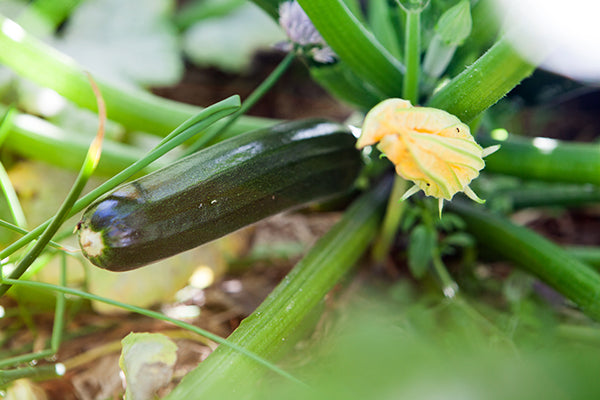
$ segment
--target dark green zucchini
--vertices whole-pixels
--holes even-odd
[[[84,213],[79,225],[79,242],[84,255],[95,265],[113,271],[131,270],[203,244],[278,212],[348,191],[353,185],[361,166],[361,158],[355,147],[355,139],[348,129],[342,125],[324,120],[305,120],[281,124],[271,128],[253,131],[224,141],[182,159],[175,163],[132,182],[124,184],[91,205]]]

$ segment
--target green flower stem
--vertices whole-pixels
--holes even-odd
[[[406,31],[405,52],[406,72],[404,76],[403,92],[402,97],[414,104],[418,104],[419,90],[420,60],[420,45],[421,27],[420,20],[421,8],[411,9],[402,7],[406,13]],[[407,183],[402,177],[396,175],[395,180],[382,226],[382,230],[373,247],[373,260],[379,263],[382,262],[388,254],[402,219],[405,205],[401,198],[408,188]]]
[[[578,305],[583,312],[593,319],[600,321],[600,275],[590,267],[577,260],[561,248],[543,237],[524,227],[518,226],[504,218],[486,211],[483,207],[454,201],[448,204],[448,208],[459,215],[467,223],[467,230],[473,234],[481,246],[486,247],[523,269],[534,275]]]
[[[195,134],[204,130],[215,122],[237,110],[240,105],[239,96],[233,96],[227,99],[206,108],[197,115],[189,119],[165,138],[155,149],[151,151],[143,158],[139,160],[77,201],[67,214],[67,218],[82,210],[101,195],[114,188],[174,148],[187,140]],[[0,260],[4,259],[39,236],[49,225],[54,220],[52,219],[40,225],[21,238],[10,245],[0,252]],[[22,268],[11,273],[11,278],[19,278],[24,271]],[[0,290],[0,297],[8,290],[8,285],[1,285]]]
[[[436,248],[433,253],[432,257],[432,261],[434,269],[442,285],[442,290],[445,297],[452,299],[456,297],[458,292],[459,288],[457,284],[451,276],[442,260],[441,255],[438,248]]]
[[[495,44],[474,63],[453,79],[430,99],[426,106],[442,109],[456,116],[464,122],[468,123],[504,96],[513,88],[532,73],[535,67],[514,50],[509,41],[504,37]]]
[[[406,73],[404,74],[403,93],[403,98],[415,105],[419,103],[420,58],[421,38],[421,9],[412,10],[410,9],[405,9],[406,13],[406,35],[404,55],[405,53]]]
[[[408,182],[399,176],[395,176],[392,190],[387,205],[385,216],[378,236],[373,245],[372,254],[373,260],[377,263],[383,263],[388,255],[404,213],[406,206],[406,202],[399,200],[408,188]]]
[[[14,22],[0,15],[0,63],[12,69],[20,76],[31,80],[42,86],[52,89],[82,107],[95,110],[95,99],[83,70],[74,60],[43,43],[30,35]],[[190,117],[199,113],[202,108],[158,97],[140,90],[132,91],[116,87],[98,80],[98,85],[106,102],[108,118],[118,122],[130,129],[143,131],[163,136]],[[253,117],[244,117],[239,120],[236,128],[243,132],[272,124],[271,120]]]
[[[389,53],[349,10],[342,0],[298,0],[300,4],[324,39],[340,58],[346,64],[361,78],[389,97],[398,97],[402,92],[402,83],[404,71],[404,66]]]
[[[528,139],[509,134],[504,140],[496,140],[488,135],[483,135],[477,139],[483,147],[495,144],[500,144],[502,148],[485,159],[487,171],[507,174],[524,178],[558,182],[581,183],[589,183],[600,185],[600,145],[591,143],[573,143],[544,138]]]
[[[289,52],[274,70],[269,75],[243,102],[241,106],[237,111],[227,118],[225,123],[211,129],[206,132],[195,142],[186,149],[186,154],[190,154],[199,150],[205,147],[211,142],[221,137],[226,134],[230,127],[236,123],[240,117],[246,113],[250,109],[266,94],[288,69],[295,58],[294,52]]]
[[[376,233],[385,202],[388,195],[387,183],[383,183],[359,198],[344,214],[343,218],[325,235],[319,241],[257,309],[254,313],[244,320],[239,327],[228,339],[232,342],[266,359],[271,359],[280,353],[288,338],[297,332],[302,322],[321,301],[326,294],[352,267],[366,249]],[[262,375],[264,371],[257,364],[226,347],[220,346],[194,370],[187,375],[180,384],[164,399],[180,399],[229,398],[236,393],[245,393]]]

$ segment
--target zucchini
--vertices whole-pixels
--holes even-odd
[[[114,271],[124,271],[137,268],[201,245],[271,215],[318,200],[347,192],[351,189],[361,167],[361,157],[355,146],[355,138],[345,126],[330,121],[313,119],[286,123],[246,133],[211,146],[141,178],[121,186],[89,206],[78,225],[80,247],[84,255],[96,266]]]

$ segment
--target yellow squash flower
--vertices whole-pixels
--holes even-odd
[[[444,199],[449,200],[458,192],[463,192],[470,198],[480,203],[484,202],[468,186],[473,179],[477,177],[485,165],[483,158],[497,150],[499,146],[482,149],[475,141],[468,126],[460,121],[457,117],[442,110],[433,108],[412,106],[409,101],[401,99],[387,99],[376,106],[366,115],[360,136],[357,142],[357,149],[378,143],[377,148],[395,165],[397,173],[405,179],[412,181],[415,185],[404,194],[402,201],[422,189],[426,195],[439,198],[440,216]]]

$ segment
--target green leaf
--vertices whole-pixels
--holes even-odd
[[[435,230],[424,225],[419,225],[412,230],[409,238],[408,253],[408,265],[410,270],[414,277],[418,279],[423,277],[427,271],[430,265],[437,240],[437,234]]]
[[[156,390],[168,384],[171,379],[176,358],[177,346],[166,336],[156,333],[131,333],[122,340],[122,351],[119,364],[125,375],[127,384],[125,398],[127,400],[145,400],[154,398]]]

